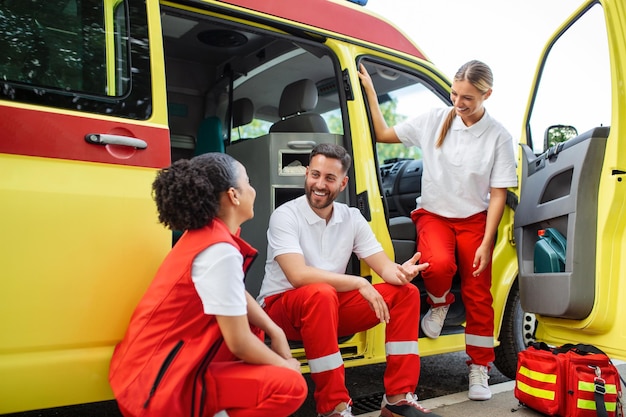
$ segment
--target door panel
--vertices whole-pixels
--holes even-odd
[[[520,270],[520,292],[524,311],[550,316],[577,319],[582,319],[588,316],[592,309],[595,297],[595,272],[598,201],[597,197],[609,128],[602,127],[591,130],[568,141],[554,146],[536,157],[529,146],[522,144],[522,172],[520,197],[515,216],[515,232]],[[550,228],[555,230],[565,238],[566,245],[563,269],[544,271],[540,265],[543,255],[538,232]],[[558,250],[554,243],[549,243],[550,249]]]
[[[95,401],[113,397],[108,382],[108,365],[113,348],[122,337],[132,311],[171,245],[171,235],[158,222],[150,188],[157,168],[169,165],[170,151],[163,86],[150,68],[153,61],[157,70],[162,51],[150,51],[149,33],[160,39],[161,27],[147,28],[147,6],[143,0],[65,0],[46,2],[0,1],[0,229],[2,233],[0,300],[0,349],[0,413]]]

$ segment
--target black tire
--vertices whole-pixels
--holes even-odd
[[[507,301],[503,318],[500,335],[500,344],[495,349],[495,357],[494,364],[503,375],[514,380],[517,368],[517,357],[519,352],[525,350],[530,342],[534,341],[536,325],[536,319],[534,314],[524,312],[522,309],[518,284],[516,281],[511,288]]]

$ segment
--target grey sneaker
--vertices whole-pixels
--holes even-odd
[[[469,374],[469,390],[468,395],[469,399],[481,401],[482,400],[488,400],[492,397],[492,393],[488,385],[488,368],[485,366],[471,364]]]
[[[422,320],[421,325],[423,331],[425,335],[429,338],[434,339],[438,338],[441,332],[447,314],[449,309],[449,305],[438,307],[431,307]]]
[[[386,395],[383,395],[380,417],[440,417],[422,406],[417,400],[417,396],[412,393],[407,393],[405,398],[398,401],[392,404],[388,402]]]

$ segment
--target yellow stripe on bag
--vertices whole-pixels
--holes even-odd
[[[519,390],[531,396],[538,398],[549,400],[555,400],[555,391],[546,390],[532,387],[522,382],[517,381],[517,386]]]
[[[577,408],[579,409],[590,410],[596,410],[596,406],[595,401],[591,400],[587,400],[579,399],[577,401]],[[615,412],[616,410],[616,403],[614,402],[606,402],[605,407],[608,412]]]
[[[595,392],[595,386],[593,382],[589,382],[579,381],[578,384],[578,388],[580,391],[591,392]],[[605,392],[608,394],[615,394],[617,393],[617,389],[615,384],[606,384],[605,387]]]
[[[523,366],[521,366],[519,370],[520,374],[529,378],[535,381],[555,384],[557,376],[554,374],[547,374],[536,371],[533,371]]]

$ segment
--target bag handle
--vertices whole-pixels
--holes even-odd
[[[586,344],[575,344],[569,343],[553,349],[553,353],[557,354],[564,353],[569,351],[573,351],[582,355],[591,354],[601,354],[608,357],[603,351],[595,346]]]
[[[550,352],[555,353],[553,348],[552,348],[544,342],[530,342],[528,345],[528,347],[532,347],[536,349],[537,350],[547,351]]]

